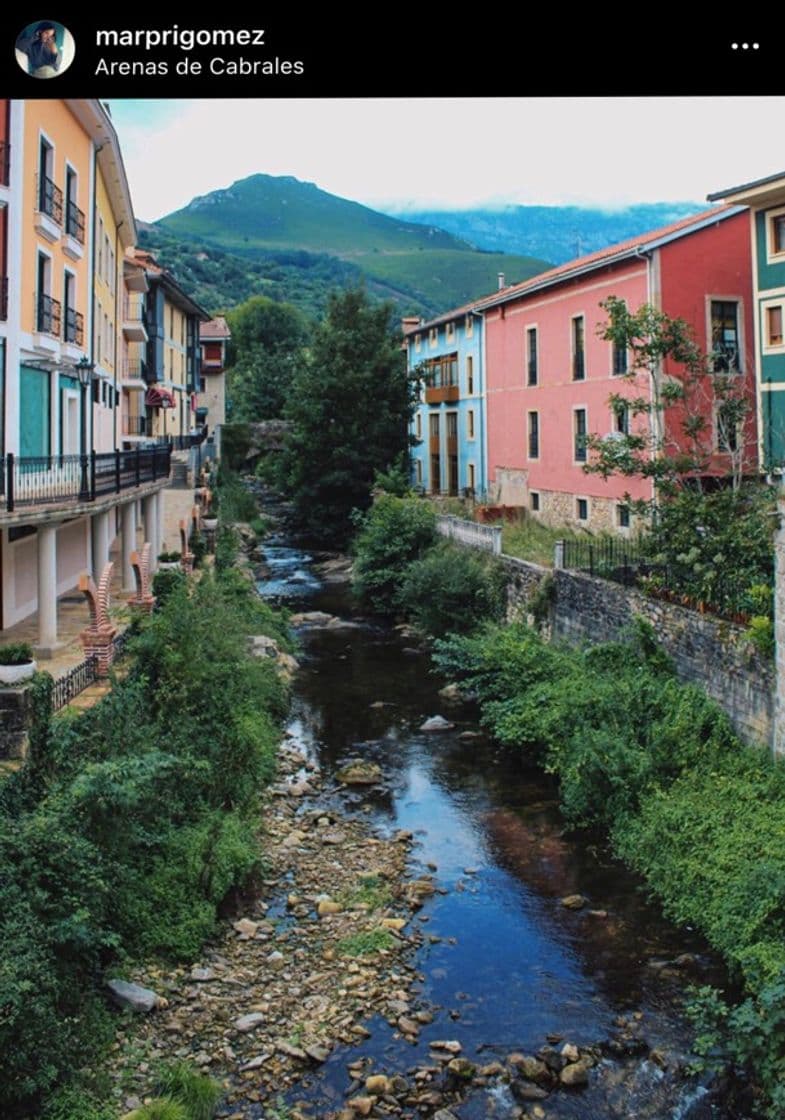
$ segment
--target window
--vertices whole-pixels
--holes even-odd
[[[415,420],[415,424],[416,438],[421,441],[422,438],[422,416],[420,412],[417,412]]]
[[[476,478],[475,465],[472,463],[468,463],[468,487],[473,496],[476,484]]]
[[[614,342],[613,347],[613,367],[612,371],[614,376],[626,375],[628,372],[628,352],[626,348],[618,343]]]
[[[539,416],[538,412],[534,411],[528,413],[528,457],[536,460],[539,456]]]
[[[538,383],[537,338],[537,327],[532,327],[527,330],[527,384],[535,387]]]
[[[772,304],[765,307],[765,331],[766,345],[771,348],[783,346],[783,304]]]
[[[584,498],[576,498],[576,515],[578,520],[583,521],[588,521],[588,500]]]
[[[785,253],[785,213],[777,212],[770,217],[769,230],[769,254],[774,255]]]
[[[466,359],[466,375],[467,395],[474,395],[474,383],[473,360],[473,355],[468,355]]]
[[[467,413],[467,439],[475,439],[475,415],[474,410],[469,410]]]
[[[740,362],[740,347],[738,317],[738,302],[711,300],[711,311],[712,368],[714,372],[739,372],[741,367]]]
[[[206,390],[206,376],[200,376],[199,381],[199,392],[203,394]]]
[[[574,410],[574,460],[577,462],[585,462],[587,458],[586,438],[587,432],[587,418],[586,409],[580,408]]]
[[[465,334],[466,338],[471,338],[473,335],[473,325],[474,319],[473,315],[470,313],[465,316]]]
[[[421,460],[417,459],[415,462],[416,482],[418,486],[422,485],[423,477],[423,466]]]
[[[616,505],[616,518],[618,528],[627,529],[630,527],[630,507],[624,504]]]
[[[629,418],[630,412],[629,407],[625,404],[618,403],[614,405],[613,412],[614,431],[625,435],[629,435]]]
[[[584,319],[583,315],[572,318],[572,354],[573,366],[572,371],[574,380],[583,380],[585,377],[585,351],[584,346],[585,340]]]
[[[455,337],[455,325],[452,321],[446,324],[445,330],[446,342],[453,342]]]
[[[414,340],[415,346],[415,352],[421,352],[421,346],[422,342],[421,335],[417,333]]]
[[[438,343],[438,328],[431,328],[429,332],[429,345],[434,348]]]
[[[530,494],[530,506],[533,512],[538,512],[540,509],[540,496],[539,492],[532,491]]]

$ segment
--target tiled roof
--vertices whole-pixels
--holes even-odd
[[[714,207],[678,221],[567,262],[553,269],[544,272],[477,302],[483,310],[525,294],[554,284],[573,275],[579,275],[597,268],[635,255],[638,250],[645,251],[655,248],[661,243],[687,235],[709,225],[714,221],[726,219],[742,211],[742,207],[726,205]]]
[[[473,309],[477,308],[480,304],[492,297],[484,296],[476,300],[445,312],[436,317],[426,321],[421,321],[409,328],[405,333],[405,337],[426,330],[430,328],[450,321],[466,314]]]
[[[200,339],[214,339],[231,338],[231,333],[226,318],[218,316],[200,325]]]

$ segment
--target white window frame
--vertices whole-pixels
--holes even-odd
[[[467,421],[466,425],[467,435],[467,440],[475,440],[476,436],[475,413],[474,409],[468,409],[467,412]]]
[[[527,418],[526,425],[526,449],[528,461],[536,462],[540,460],[541,454],[541,439],[540,414],[538,409],[529,409],[526,414]],[[537,455],[532,455],[530,451],[531,445],[531,423],[530,419],[533,415],[537,417]]]
[[[585,436],[589,436],[589,409],[587,404],[575,404],[572,409],[571,447],[572,451],[572,459],[573,465],[583,467],[588,461],[588,448],[585,449],[585,455],[583,459],[576,459],[577,423],[577,413],[582,411],[585,415]]]
[[[455,338],[455,322],[448,322],[445,326],[445,340],[448,344],[454,342]]]
[[[465,317],[465,322],[464,326],[465,336],[468,339],[473,337],[474,316],[469,312]]]
[[[785,294],[761,301],[760,305],[761,323],[761,351],[765,354],[779,354],[785,352]],[[783,334],[783,340],[779,343],[773,344],[769,343],[768,322],[768,311],[776,307],[780,309],[782,318]]]
[[[524,329],[524,363],[525,379],[524,383],[527,388],[534,388],[540,386],[540,332],[538,323],[527,323]],[[529,367],[530,357],[529,348],[530,332],[535,331],[535,351],[536,373],[536,381],[532,384],[529,379]]]
[[[785,249],[776,252],[774,245],[774,238],[773,233],[774,223],[773,219],[780,217],[785,217],[785,207],[778,207],[778,208],[765,211],[766,229],[766,244],[767,260],[771,262],[779,263],[785,260]]]
[[[541,502],[540,500],[541,496],[539,491],[532,490],[529,492],[530,502],[530,508],[532,512],[541,512]]]
[[[438,345],[438,336],[439,332],[437,327],[432,327],[429,331],[429,346],[432,348],[436,348]]]
[[[714,293],[706,296],[706,336],[707,344],[706,349],[707,355],[711,358],[712,338],[712,321],[711,306],[713,302],[735,303],[737,311],[738,363],[739,369],[727,372],[736,375],[744,376],[746,368],[745,356],[746,352],[745,321],[744,306],[743,299],[738,295]]]
[[[575,495],[575,520],[582,524],[590,523],[591,518],[591,500],[588,496],[580,495]],[[586,518],[581,518],[579,514],[579,502],[586,502]]]

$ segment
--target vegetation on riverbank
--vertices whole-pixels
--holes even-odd
[[[279,726],[288,703],[273,659],[248,657],[246,634],[267,634],[287,649],[288,633],[283,619],[254,596],[252,586],[231,568],[218,576],[205,571],[198,582],[173,586],[162,609],[143,622],[130,647],[130,670],[103,701],[82,714],[48,718],[50,679],[42,675],[36,685],[38,718],[26,767],[8,778],[0,790],[0,926],[4,947],[0,984],[0,1043],[4,1052],[3,1115],[29,1115],[36,1107],[53,1120],[63,1115],[63,1092],[84,1105],[67,1104],[69,1120],[104,1120],[100,1106],[90,1103],[89,1086],[78,1093],[63,1088],[110,1036],[111,1023],[102,991],[105,977],[122,973],[135,958],[190,959],[215,929],[221,903],[262,868],[263,855],[257,838],[259,793],[272,774]]]
[[[785,925],[782,885],[785,880],[785,769],[766,752],[743,745],[724,714],[699,688],[678,683],[647,627],[639,625],[626,642],[598,645],[583,651],[546,644],[530,627],[515,625],[487,627],[471,636],[453,636],[436,644],[435,662],[443,672],[479,697],[484,723],[503,744],[526,751],[559,777],[563,809],[574,826],[601,826],[617,854],[643,875],[670,918],[700,930],[723,957],[748,994],[741,1004],[731,1008],[716,991],[702,990],[696,1003],[700,1025],[698,1048],[715,1062],[742,1063],[764,1092],[766,1116],[781,1116],[785,1101]]]
[[[359,530],[354,543],[354,589],[360,600],[379,613],[389,615],[400,613],[412,619],[422,630],[433,635],[471,630],[480,620],[501,617],[504,600],[502,572],[497,562],[489,556],[462,550],[439,538],[436,531],[436,515],[431,505],[420,500],[383,493],[377,497],[372,507],[356,520]]]
[[[530,626],[490,622],[491,611],[460,614],[445,587],[420,581],[421,600],[406,592],[413,576],[434,552],[435,527],[419,501],[384,495],[362,519],[356,543],[355,587],[370,605],[409,616],[435,637],[454,631],[434,644],[436,667],[480,701],[483,722],[500,743],[525,752],[558,777],[563,809],[572,826],[602,828],[616,853],[642,875],[670,918],[698,929],[723,956],[745,995],[734,1007],[715,990],[701,989],[694,1002],[698,1031],[696,1049],[710,1062],[744,1066],[761,1093],[760,1107],[767,1117],[780,1117],[785,1109],[785,846],[785,768],[766,751],[742,744],[725,713],[699,688],[678,682],[671,662],[656,643],[651,627],[640,619],[623,640],[581,650],[546,642]],[[470,569],[477,556],[465,550],[453,559],[450,571]],[[416,609],[427,600],[436,621]]]

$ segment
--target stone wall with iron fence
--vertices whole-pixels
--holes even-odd
[[[508,618],[534,615],[550,638],[578,646],[621,639],[638,616],[650,622],[664,651],[672,658],[680,680],[701,686],[727,713],[744,741],[778,746],[775,735],[775,668],[745,637],[744,626],[661,599],[653,598],[637,589],[579,571],[557,568],[552,570],[503,554],[500,558],[507,576]],[[782,570],[778,593],[779,627],[785,635],[785,531],[781,531],[780,549]],[[779,748],[785,751],[785,713],[783,709]],[[785,680],[785,636],[779,675]],[[467,545],[469,537],[452,536],[456,543]]]

